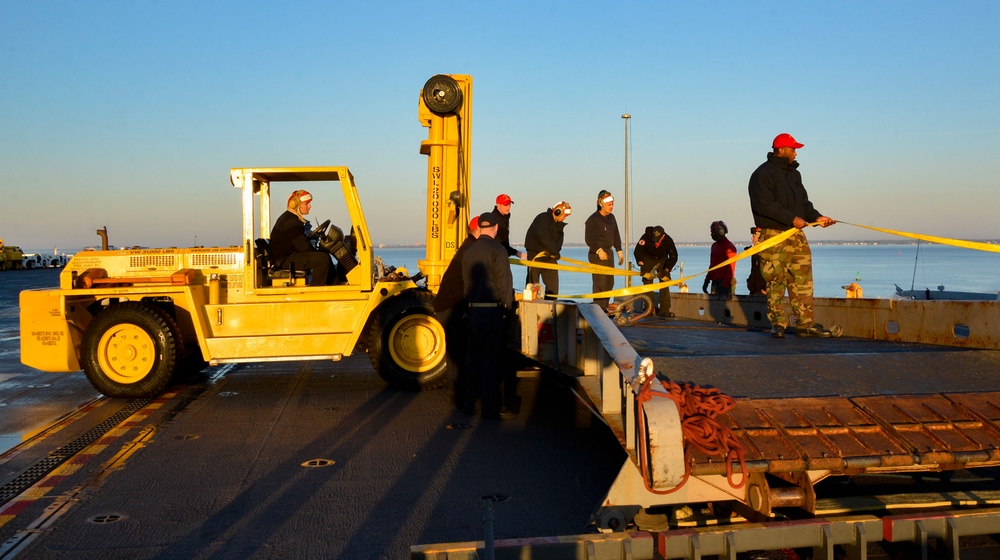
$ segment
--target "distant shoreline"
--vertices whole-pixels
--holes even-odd
[[[810,241],[810,245],[817,246],[876,246],[881,245],[904,246],[917,245],[919,241],[901,240],[897,241],[893,240],[831,240],[827,241]],[[425,243],[413,244],[384,244],[380,245],[376,243],[376,248],[425,248]],[[676,246],[712,246],[712,241],[694,242],[675,241]],[[991,244],[1000,244],[1000,239],[993,239],[979,240],[973,239],[968,241]],[[572,242],[566,242],[563,247],[586,247],[586,243]],[[745,246],[750,244],[750,240],[738,240],[730,238],[736,246]],[[514,241],[511,246],[523,247],[523,241]]]
[[[896,246],[915,246],[919,242],[907,240],[829,240],[827,241],[809,241],[812,246],[877,246],[881,245]],[[411,248],[418,249],[426,247],[425,243],[399,244],[384,244],[374,243],[375,249],[400,249]],[[675,242],[677,246],[694,247],[707,247],[712,245],[712,241],[696,242],[681,242]],[[35,254],[52,255],[52,249],[35,250],[22,247],[22,252]],[[1000,244],[1000,239],[992,239],[978,240],[974,239],[970,241],[989,244]],[[750,245],[750,240],[743,240],[731,239],[736,246],[741,247]],[[586,247],[585,243],[573,242],[564,244],[565,247]],[[73,254],[85,250],[81,248],[76,250],[60,250],[59,254]],[[511,244],[516,247],[523,247],[523,241],[516,241]],[[168,248],[166,247],[141,247],[145,248]],[[126,250],[129,247],[121,247]]]

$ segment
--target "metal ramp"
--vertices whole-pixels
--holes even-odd
[[[703,502],[728,504],[747,519],[767,520],[775,507],[793,507],[815,512],[814,484],[828,477],[870,473],[929,472],[1000,465],[1000,378],[992,391],[965,392],[958,380],[942,385],[952,390],[927,394],[889,394],[849,395],[853,370],[841,376],[842,395],[833,390],[819,396],[789,397],[777,390],[781,398],[737,398],[734,407],[717,417],[741,445],[745,468],[723,456],[704,453],[685,445],[678,408],[669,398],[638,398],[651,376],[674,377],[671,360],[640,357],[630,340],[595,306],[570,302],[523,302],[519,311],[522,324],[521,352],[577,380],[579,388],[616,435],[630,456],[594,517],[600,528],[608,530],[622,527],[642,508]],[[697,301],[734,324],[740,317],[754,317],[753,310],[739,302],[688,297],[678,308],[693,307]],[[834,369],[862,369],[857,363],[883,364],[867,355],[873,353],[870,348],[852,346],[843,358],[810,355],[811,360]],[[760,376],[782,377],[784,367],[801,368],[804,358],[788,355],[788,344],[776,355],[759,356]],[[926,307],[892,305],[889,341],[912,322],[908,308],[926,322]],[[993,339],[991,321],[977,322],[967,315],[964,324],[978,341]],[[843,320],[845,336],[871,337],[872,324],[864,320],[863,332],[855,332],[854,321]],[[910,362],[925,362],[924,357],[891,355],[888,362],[895,370]],[[857,300],[858,312],[891,312],[867,300]],[[669,341],[656,343],[684,360],[691,357]],[[726,357],[738,361],[754,360],[755,349]],[[654,380],[647,390],[661,394],[667,391]],[[914,392],[928,388],[924,382],[912,382]],[[760,345],[760,333],[747,344],[750,349]],[[867,371],[871,377],[888,376],[889,372]],[[838,300],[835,314],[849,312]],[[989,312],[977,308],[976,316],[993,314],[1000,306]],[[718,361],[721,357],[708,355],[702,363]],[[956,346],[969,345],[969,337],[963,337]],[[931,316],[947,316],[946,311],[935,311]],[[802,339],[785,342],[806,344]],[[828,350],[808,350],[817,354]]]
[[[1000,312],[996,302],[929,306],[921,302],[816,299],[817,318],[844,333],[834,344],[794,338],[769,346],[760,331],[766,324],[762,299],[674,294],[672,309],[681,319],[620,330],[593,305],[568,302],[525,302],[520,305],[521,353],[562,373],[611,429],[629,456],[593,517],[601,533],[521,539],[413,546],[410,558],[584,558],[596,560],[717,557],[735,559],[747,551],[811,548],[815,559],[866,558],[869,543],[907,546],[907,557],[928,557],[930,547],[955,557],[1000,528],[1000,492],[964,490],[835,500],[815,498],[815,484],[830,476],[947,471],[1000,465],[1000,326],[993,320]],[[668,378],[723,388],[736,402],[715,419],[742,448],[742,465],[685,445],[680,409],[658,379]],[[657,506],[706,503],[736,512],[751,522],[691,526],[621,532],[640,510]],[[796,508],[812,514],[798,520],[774,521],[773,508]],[[880,516],[857,513],[863,510],[890,512]]]
[[[785,472],[825,470],[848,473],[881,471],[926,470],[1000,464],[1000,391],[981,394],[895,395],[875,397],[738,400],[735,409],[724,416],[724,420],[745,446],[748,471]],[[718,463],[699,453],[691,474],[721,474]]]

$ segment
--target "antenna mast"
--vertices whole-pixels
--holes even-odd
[[[624,196],[625,210],[624,242],[625,266],[627,271],[631,271],[630,238],[630,201],[629,192],[630,188],[629,181],[629,127],[631,115],[627,113],[620,116],[625,122],[624,130],[625,134]],[[631,287],[632,283],[631,276],[625,276],[625,283],[626,287]]]

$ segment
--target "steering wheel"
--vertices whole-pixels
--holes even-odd
[[[307,237],[310,241],[315,239],[321,237],[325,236],[325,231],[330,224],[330,220],[328,219],[318,226],[313,231],[309,233]]]

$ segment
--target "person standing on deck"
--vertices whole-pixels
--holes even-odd
[[[493,213],[497,216],[499,221],[498,226],[498,232],[495,238],[497,242],[502,245],[510,257],[516,256],[522,260],[526,258],[526,253],[518,251],[510,245],[509,235],[510,231],[511,206],[514,202],[508,194],[501,194],[496,197]]]
[[[727,237],[728,229],[724,221],[716,221],[710,225],[710,234],[714,242],[711,247],[709,269],[736,256],[737,252],[735,247]],[[731,264],[708,272],[703,284],[703,292],[712,294],[731,295],[735,293],[736,282],[735,278],[736,262]],[[708,290],[711,283],[711,291]]]
[[[763,279],[761,271],[761,261],[759,253],[751,256],[751,271],[746,282],[750,295],[765,295],[767,282]],[[750,228],[751,242],[750,246],[745,247],[745,250],[749,250],[760,242],[761,228],[754,226]]]
[[[556,264],[563,248],[565,221],[573,211],[568,202],[560,201],[552,207],[537,215],[525,234],[525,245],[528,261]],[[546,295],[544,299],[555,299],[559,289],[559,277],[558,270],[528,267],[527,282],[534,284],[541,278],[544,282]]]
[[[506,250],[494,238],[498,230],[498,217],[490,211],[479,216],[480,235],[465,253],[462,266],[462,273],[467,303],[468,346],[465,364],[469,378],[465,384],[464,411],[471,416],[477,399],[482,399],[482,417],[488,419],[510,418],[516,415],[504,406],[503,386],[507,361],[504,356],[506,350],[508,317],[512,310],[513,300],[513,280]]]
[[[588,248],[588,262],[600,266],[615,268],[614,260],[611,254],[612,249],[617,252],[618,266],[624,265],[624,255],[622,249],[622,243],[616,219],[612,212],[614,207],[614,198],[608,190],[600,190],[597,200],[597,210],[585,221],[585,241]],[[614,288],[614,275],[592,274],[592,288],[594,293],[609,291]],[[610,298],[595,298],[594,303],[606,311],[609,304]]]
[[[774,138],[771,152],[766,155],[767,159],[751,175],[748,187],[750,202],[755,225],[761,229],[760,241],[763,242],[793,227],[797,230],[790,238],[760,253],[762,274],[767,283],[768,318],[772,326],[771,337],[783,338],[789,322],[783,308],[783,301],[786,290],[793,313],[796,318],[796,336],[817,337],[830,337],[832,333],[813,321],[813,286],[811,252],[803,228],[813,222],[825,228],[837,222],[815,209],[808,196],[798,169],[797,150],[804,146],[787,133],[781,133]]]
[[[439,322],[445,328],[446,353],[448,358],[448,373],[452,382],[455,405],[461,408],[465,400],[465,386],[469,376],[465,373],[464,362],[467,353],[466,326],[466,306],[464,281],[462,275],[462,266],[465,253],[479,236],[478,215],[470,221],[468,235],[456,251],[442,276],[434,304],[435,315]]]
[[[673,239],[667,234],[661,225],[647,227],[645,232],[636,245],[633,253],[642,275],[642,283],[646,285],[654,283],[654,279],[658,279],[662,285],[671,279],[670,273],[678,259],[678,253]],[[655,315],[662,317],[672,317],[669,287],[664,286],[650,296],[654,299]]]

